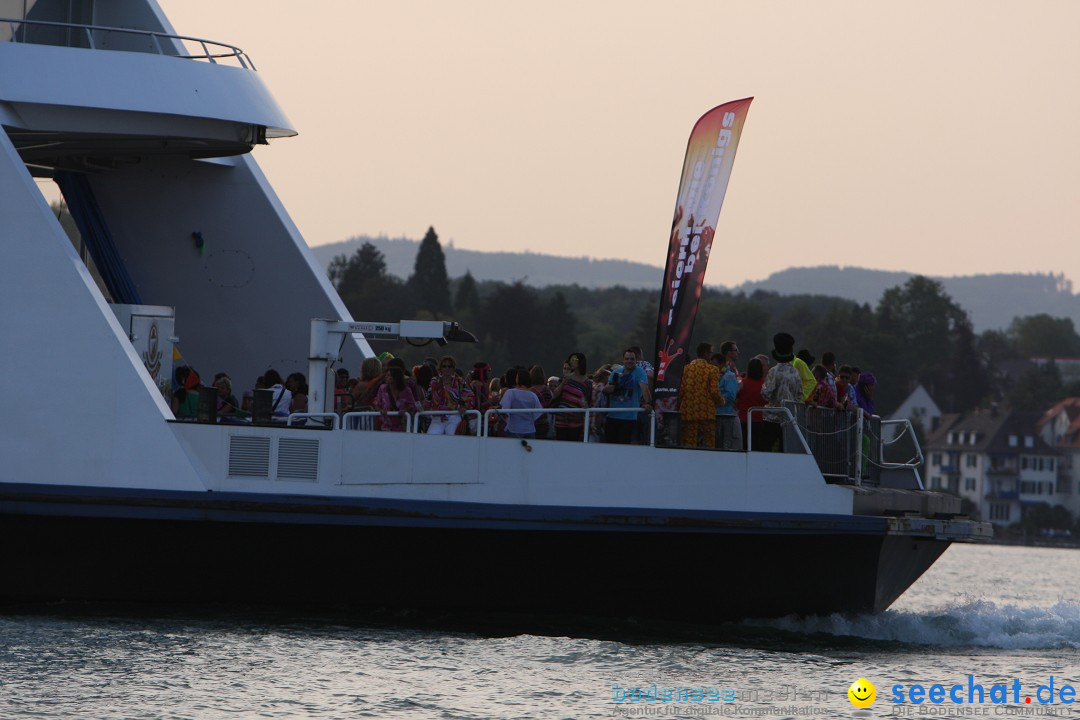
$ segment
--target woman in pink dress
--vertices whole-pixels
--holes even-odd
[[[395,411],[404,414],[415,412],[418,408],[418,399],[413,392],[410,385],[406,383],[404,372],[400,367],[392,366],[387,369],[387,381],[380,387],[376,398],[375,405],[382,415],[382,431],[388,431],[401,432],[405,430],[405,415],[388,415]]]

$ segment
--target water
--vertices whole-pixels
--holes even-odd
[[[363,627],[339,617],[186,611],[151,617],[116,609],[89,614],[58,606],[51,612],[0,616],[0,718],[463,718],[565,718],[738,716],[751,717],[915,716],[921,711],[985,711],[988,716],[1047,710],[1068,718],[1071,706],[1022,702],[1053,675],[1056,690],[1068,682],[1080,690],[1080,550],[956,545],[888,612],[877,616],[793,619],[725,626],[702,640],[674,642],[636,639],[627,630],[619,640],[520,635],[493,637],[469,633]],[[894,705],[888,700],[893,684],[966,684],[969,673],[988,691],[994,683],[1021,680],[1020,705]],[[710,693],[733,701],[614,701],[620,692],[655,688]],[[877,685],[878,699],[868,710],[857,711],[847,699],[847,687],[862,676]]]

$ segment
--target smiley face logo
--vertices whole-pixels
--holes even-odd
[[[866,708],[873,704],[876,698],[876,690],[875,686],[864,678],[860,678],[848,688],[848,696],[851,703],[858,708]]]

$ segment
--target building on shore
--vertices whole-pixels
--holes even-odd
[[[1020,521],[1026,508],[1045,503],[1051,506],[1063,505],[1075,514],[1076,487],[1074,481],[1060,482],[1063,453],[1041,436],[1039,424],[1045,414],[1014,411],[995,408],[963,414],[947,414],[942,416],[937,428],[928,434],[924,453],[928,460],[927,478],[929,489],[949,492],[971,501],[975,516],[1002,528]]]

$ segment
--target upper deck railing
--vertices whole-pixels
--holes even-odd
[[[0,18],[0,42],[11,42],[42,45],[138,52],[238,66],[248,70],[256,70],[253,62],[241,49],[228,44],[199,38],[135,29],[10,18]],[[171,41],[178,41],[181,50]]]

